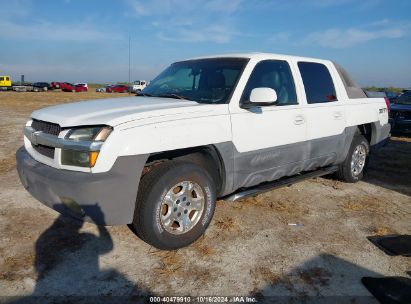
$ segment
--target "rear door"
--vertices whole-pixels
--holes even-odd
[[[335,84],[335,79],[331,72],[332,70],[331,63],[325,62],[318,62],[298,61],[297,65],[301,76],[306,97],[305,113],[307,125],[307,140],[310,146],[310,160],[306,164],[305,170],[310,170],[319,167],[331,164],[337,160],[338,153],[344,144],[345,136],[345,109],[343,100],[343,96],[338,96]]]
[[[252,186],[264,182],[274,180],[287,175],[292,175],[301,171],[303,162],[307,155],[307,148],[304,142],[306,138],[306,125],[303,111],[299,103],[300,99],[297,93],[293,73],[288,60],[263,60],[255,64],[244,88],[239,101],[230,103],[232,126],[233,142],[236,150],[234,155],[235,171],[234,181],[237,188]],[[255,107],[246,110],[240,107],[242,103],[248,101],[252,90],[259,87],[268,87],[276,90],[278,97],[278,105]],[[254,65],[251,61],[247,68]],[[248,74],[244,71],[244,78]]]

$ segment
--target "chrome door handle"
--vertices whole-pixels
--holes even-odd
[[[334,112],[333,115],[334,119],[341,119],[343,115],[342,114],[341,112]]]
[[[301,115],[299,115],[295,117],[294,120],[294,124],[299,125],[304,123],[305,121],[304,117]]]

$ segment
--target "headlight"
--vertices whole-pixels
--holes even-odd
[[[96,127],[76,128],[72,129],[67,133],[66,138],[71,140],[78,141],[105,141],[111,132],[113,128],[106,126],[94,126]]]
[[[81,151],[67,150],[62,150],[61,157],[61,163],[64,165],[83,167],[93,167],[97,158],[99,152],[96,151],[92,152]]]
[[[66,139],[76,141],[76,142],[83,141],[90,142],[95,141],[104,142],[108,137],[112,131],[112,127],[104,126],[93,126],[95,127],[76,128],[69,131],[65,137]],[[83,167],[94,167],[96,161],[100,151],[82,151],[66,149],[62,149],[61,156],[61,163],[65,165]]]

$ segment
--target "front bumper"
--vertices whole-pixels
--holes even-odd
[[[21,182],[28,192],[45,205],[63,214],[101,225],[117,225],[128,224],[132,222],[140,176],[148,156],[144,155],[132,156],[123,156],[118,158],[110,171],[103,173],[88,173],[58,169],[42,164],[31,157],[23,146],[16,152],[17,168]]]
[[[407,119],[395,119],[390,118],[389,122],[391,125],[391,130],[394,131],[407,132],[411,132],[411,120]]]

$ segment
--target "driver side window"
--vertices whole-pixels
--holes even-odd
[[[289,65],[286,61],[276,60],[265,60],[258,63],[251,74],[243,93],[241,100],[241,102],[245,102],[249,101],[251,92],[254,88],[265,87],[271,88],[275,90],[277,94],[278,100],[277,106],[290,105],[294,105],[298,104],[297,100],[295,87],[292,74]]]
[[[174,75],[173,79],[168,83],[171,88],[178,88],[181,90],[190,90],[192,89],[194,76],[191,69],[189,68],[185,68],[187,69],[181,69],[177,71]]]

